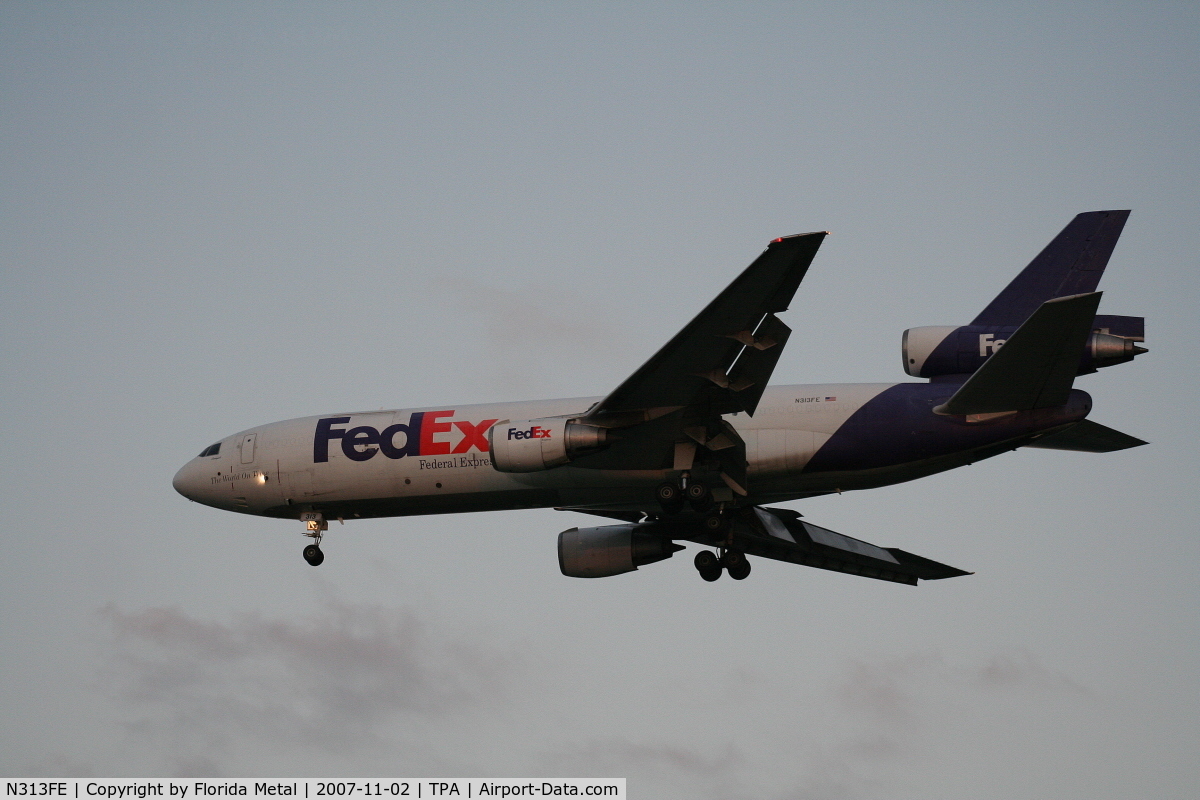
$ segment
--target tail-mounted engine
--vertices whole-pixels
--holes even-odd
[[[905,372],[913,377],[930,378],[945,375],[974,373],[990,355],[1000,348],[1016,330],[1016,326],[973,326],[932,326],[909,329],[904,332],[902,347]],[[1148,351],[1135,343],[1144,341],[1144,318],[1110,315],[1097,315],[1076,374],[1088,374],[1102,368],[1130,361],[1137,355]]]
[[[593,578],[612,576],[635,570],[640,566],[669,558],[684,546],[672,543],[671,538],[646,530],[655,527],[653,523],[638,523],[585,528],[573,528],[562,532],[559,536],[558,545],[560,568],[563,574],[570,577]]]
[[[488,432],[493,467],[500,472],[519,473],[541,471],[565,464],[579,456],[599,450],[608,444],[607,429],[581,423],[569,418],[557,417],[531,420],[506,421],[495,424]]]

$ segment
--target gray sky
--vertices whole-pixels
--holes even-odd
[[[631,798],[1177,798],[1195,793],[1200,735],[1197,359],[1200,12],[1194,4],[365,4],[8,3],[0,6],[0,226],[5,549],[0,576],[0,774],[11,776],[628,776]],[[320,570],[302,562],[300,524],[231,515],[184,501],[169,486],[174,470],[218,437],[270,420],[342,410],[602,394],[634,370],[778,234],[832,230],[785,320],[795,329],[776,382],[898,381],[903,328],[967,322],[1076,212],[1106,208],[1134,209],[1104,281],[1102,312],[1147,316],[1150,355],[1078,382],[1096,398],[1092,418],[1153,443],[1109,456],[1026,450],[911,484],[793,504],[816,524],[978,572],[916,589],[760,561],[748,581],[700,582],[686,556],[605,581],[567,580],[557,570],[554,535],[586,518],[551,510],[358,522],[330,530]]]

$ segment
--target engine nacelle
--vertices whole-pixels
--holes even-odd
[[[674,552],[685,549],[668,538],[644,530],[648,526],[639,523],[583,528],[573,528],[560,533],[558,543],[560,568],[563,574],[570,577],[591,578],[606,577],[636,570],[639,566],[670,558]]]
[[[946,375],[974,373],[1017,330],[1017,326],[973,326],[933,326],[908,329],[903,334],[902,350],[905,372],[914,377],[930,378]],[[1129,361],[1147,350],[1135,344],[1144,340],[1144,318],[1109,315],[1096,315],[1093,325],[1093,331],[1083,352],[1077,374],[1088,374],[1101,368]]]
[[[492,464],[495,469],[502,472],[521,473],[545,470],[565,464],[578,456],[601,449],[607,444],[607,430],[562,417],[529,420],[506,421],[494,424],[488,433]]]

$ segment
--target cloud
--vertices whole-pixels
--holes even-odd
[[[571,305],[579,301],[578,293],[566,293],[540,282],[521,289],[497,288],[465,277],[439,277],[431,279],[431,284],[456,300],[456,304],[470,309],[474,319],[483,326],[489,345],[503,350],[534,345],[571,350],[594,347],[596,341],[615,333],[593,309],[587,309],[588,313],[571,313]]]
[[[76,778],[89,778],[97,776],[97,771],[90,763],[82,762],[61,752],[51,752],[29,762],[25,769],[25,774],[31,777]]]
[[[538,391],[581,393],[611,389],[609,385],[593,385],[596,371],[610,368],[615,376],[634,369],[627,357],[619,357],[629,342],[625,331],[612,323],[603,311],[603,304],[611,301],[595,291],[571,292],[543,281],[520,288],[499,288],[464,277],[432,277],[430,285],[452,299],[453,307],[464,309],[463,324],[479,327],[478,356],[487,364],[488,390],[519,397]],[[648,356],[660,343],[652,343],[647,347],[634,348],[633,362]],[[556,380],[546,383],[546,364],[553,364]],[[587,308],[580,308],[581,297],[590,298]]]
[[[127,612],[110,605],[103,610],[110,652],[103,676],[129,736],[142,748],[154,751],[163,772],[183,777],[216,777],[250,769],[287,772],[293,765],[320,764],[325,774],[535,774],[580,777],[626,777],[643,791],[667,797],[724,798],[861,798],[918,791],[911,779],[949,755],[985,751],[1005,744],[994,739],[995,724],[1013,713],[1046,729],[1018,747],[1035,747],[1092,701],[1092,694],[1027,651],[1003,651],[967,660],[953,660],[936,651],[845,659],[836,673],[814,683],[747,666],[719,679],[710,703],[696,707],[689,683],[665,682],[658,707],[623,714],[588,706],[571,666],[527,641],[519,648],[491,646],[487,634],[451,631],[408,609],[351,604],[327,597],[320,613],[295,619],[246,615],[220,623],[166,607]]]
[[[675,793],[695,797],[730,798],[736,796],[735,790],[740,774],[746,767],[746,760],[740,750],[730,742],[710,753],[698,746],[677,744],[636,742],[619,736],[611,736],[563,748],[548,754],[541,760],[546,774],[602,778],[619,776],[628,778],[630,785],[644,790],[657,784],[673,787]],[[684,787],[690,787],[690,791],[682,792]]]
[[[879,661],[851,661],[836,692],[845,710],[860,713],[881,722],[907,724],[921,717],[934,698],[986,692],[1018,692],[1028,695],[1066,695],[1091,698],[1092,692],[1064,674],[1046,667],[1030,652],[1022,650],[993,654],[977,665],[951,666],[940,653],[929,652],[910,654]]]
[[[134,736],[165,748],[180,775],[215,776],[231,754],[262,743],[305,750],[316,747],[327,753],[385,753],[395,750],[397,733],[440,718],[479,711],[503,694],[503,677],[512,667],[513,655],[482,646],[477,638],[447,636],[408,610],[334,602],[320,615],[297,619],[268,619],[248,614],[228,623],[199,620],[178,609],[158,608],[127,613],[111,605],[100,611],[111,632],[109,660],[101,674],[107,691],[126,712],[126,728]]]
[[[800,776],[792,788],[782,796],[790,798],[856,798],[895,794],[904,786],[904,778],[934,761],[964,737],[973,742],[990,741],[989,721],[1012,705],[1039,718],[1054,717],[1062,710],[1094,699],[1093,693],[1067,676],[1043,665],[1032,653],[1021,650],[996,653],[974,663],[954,664],[936,650],[883,658],[848,659],[827,696],[831,702],[825,710],[833,722],[820,738],[808,741],[797,748]],[[996,706],[997,695],[1005,696],[1002,706]],[[918,797],[922,792],[914,785],[911,792]]]
[[[722,775],[743,765],[744,760],[738,750],[731,745],[715,755],[707,755],[696,749],[678,745],[636,743],[625,739],[611,737],[567,748],[547,756],[545,761],[552,774],[563,768],[570,770],[582,770],[598,777],[627,772],[667,771],[694,776],[714,777]]]
[[[1068,694],[1091,698],[1095,696],[1093,692],[1062,673],[1045,667],[1029,651],[1020,650],[994,655],[974,671],[974,676],[979,686],[994,691],[1016,690],[1031,693]]]

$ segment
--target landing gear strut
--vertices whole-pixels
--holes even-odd
[[[311,565],[315,567],[321,564],[324,559],[324,554],[319,545],[323,537],[323,532],[328,529],[328,524],[320,512],[303,512],[299,518],[306,523],[305,535],[310,537],[315,541],[303,548],[303,558]]]

